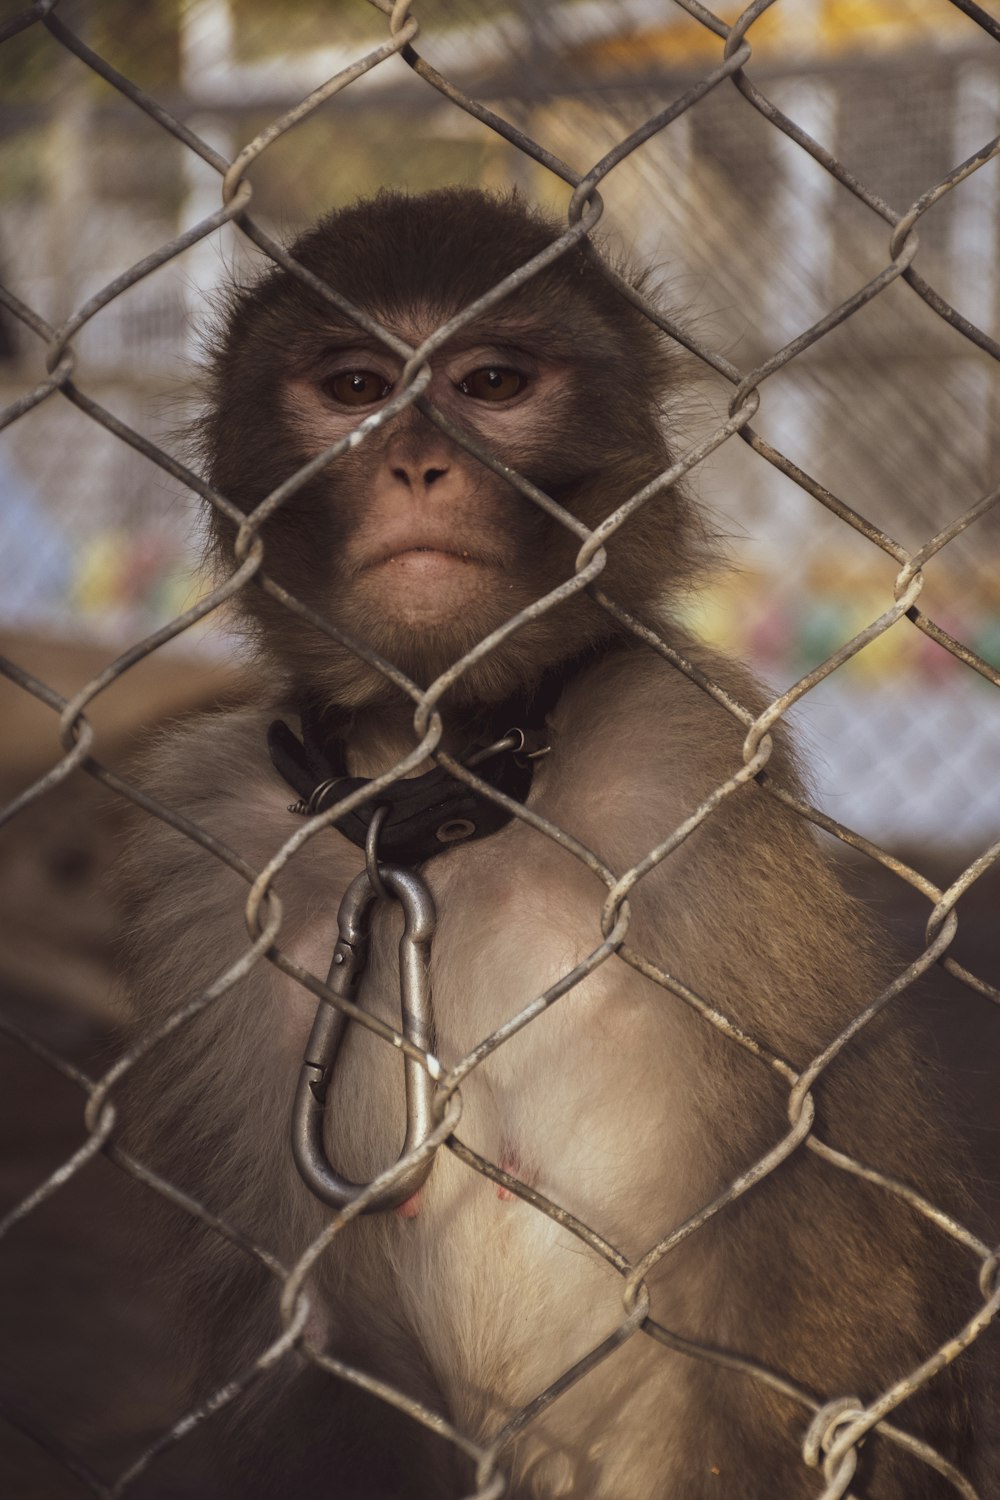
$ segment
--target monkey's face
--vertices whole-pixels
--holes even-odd
[[[317,613],[425,685],[522,610],[573,578],[576,555],[587,533],[668,465],[660,407],[670,367],[660,339],[581,253],[558,262],[467,326],[430,357],[431,380],[418,402],[373,428],[364,425],[401,391],[402,358],[285,273],[276,272],[233,300],[228,328],[214,368],[212,402],[202,429],[213,483],[247,513],[340,440],[348,446],[289,491],[262,528],[265,574]],[[556,231],[520,206],[457,190],[413,199],[386,196],[334,215],[296,243],[296,258],[412,350],[546,244]],[[300,685],[346,706],[378,700],[392,691],[374,670],[262,591],[244,590],[239,599],[258,638]],[[608,618],[580,592],[528,621],[464,674],[455,695],[496,700],[609,630]],[[677,497],[663,492],[635,515],[609,545],[601,586],[636,606],[659,597],[689,561]],[[569,525],[506,479],[505,465],[567,511]],[[487,464],[433,422],[430,409],[491,459]],[[224,559],[232,531],[220,521],[215,535]]]
[[[314,489],[294,507],[320,519],[308,570],[316,605],[410,670],[439,671],[497,626],[569,574],[580,541],[416,409],[410,407],[333,461]],[[571,369],[538,346],[532,328],[495,322],[467,330],[433,358],[426,398],[443,417],[494,456],[544,489],[571,487],[581,476],[585,453],[555,463],[552,438],[572,421],[575,392]],[[287,382],[282,410],[297,458],[306,459],[324,451],[385,405],[398,390],[402,362],[382,345],[357,333],[339,332]],[[390,322],[390,327],[412,346],[420,344],[441,318]]]
[[[419,403],[366,430],[362,424],[399,394],[403,361],[384,342],[326,319],[292,331],[269,377],[275,388],[258,402],[259,419],[239,421],[241,479],[236,493],[243,504],[356,432],[358,437],[288,498],[263,528],[266,573],[312,609],[376,651],[425,685],[520,611],[572,578],[581,530],[557,519],[444,430],[422,409],[424,402],[492,459],[517,473],[587,526],[594,526],[666,464],[654,401],[611,343],[581,348],[578,334],[515,311],[471,324],[430,358],[431,379]],[[457,696],[500,697],[607,629],[607,619],[581,596],[523,627],[460,683]],[[333,688],[340,702],[363,702],[378,685],[363,667],[256,596],[256,618],[264,641],[313,691]],[[611,549],[628,573],[631,596],[666,574],[662,545],[673,531],[661,517],[659,550],[649,530],[626,557],[619,543]],[[452,311],[438,306],[399,316],[371,308],[381,326],[417,348]]]

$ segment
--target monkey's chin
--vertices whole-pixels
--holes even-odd
[[[497,582],[495,569],[471,557],[430,549],[413,549],[392,556],[365,570],[378,597],[381,612],[405,626],[428,627],[456,620],[460,612],[476,606]]]

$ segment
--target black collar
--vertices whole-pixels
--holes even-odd
[[[369,826],[379,806],[389,809],[378,835],[379,857],[403,865],[420,864],[452,847],[489,835],[509,823],[513,814],[453,777],[445,767],[437,766],[419,777],[402,778],[336,821],[334,826],[358,847],[364,848]],[[491,708],[479,740],[458,758],[491,786],[522,803],[530,792],[535,762],[550,749],[546,720],[570,680],[609,648],[604,642],[547,671],[529,695],[521,694]],[[300,708],[301,740],[282,719],[272,722],[266,736],[273,766],[301,799],[289,811],[312,817],[368,783],[370,778],[347,776],[343,736],[313,702],[306,700]]]

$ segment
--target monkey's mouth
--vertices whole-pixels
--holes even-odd
[[[431,563],[441,560],[448,562],[458,561],[465,564],[483,565],[483,560],[468,550],[448,549],[435,546],[426,546],[418,545],[391,552],[377,560],[372,566],[405,562],[413,560],[426,559]]]
[[[362,558],[354,571],[361,574],[382,568],[399,568],[417,575],[448,570],[457,566],[497,570],[503,570],[504,561],[499,553],[478,547],[474,551],[459,544],[433,541],[421,542],[414,541],[383,545],[367,557]]]

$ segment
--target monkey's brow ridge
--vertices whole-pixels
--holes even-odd
[[[568,356],[576,346],[572,333],[563,321],[491,310],[471,320],[454,334],[443,347],[443,352],[448,353],[479,345],[495,345],[539,359],[543,352],[547,359]],[[404,313],[374,308],[373,316],[391,333],[418,347],[456,314],[453,308],[429,307]],[[393,352],[372,334],[346,320],[324,318],[321,327],[324,351],[347,349]]]

